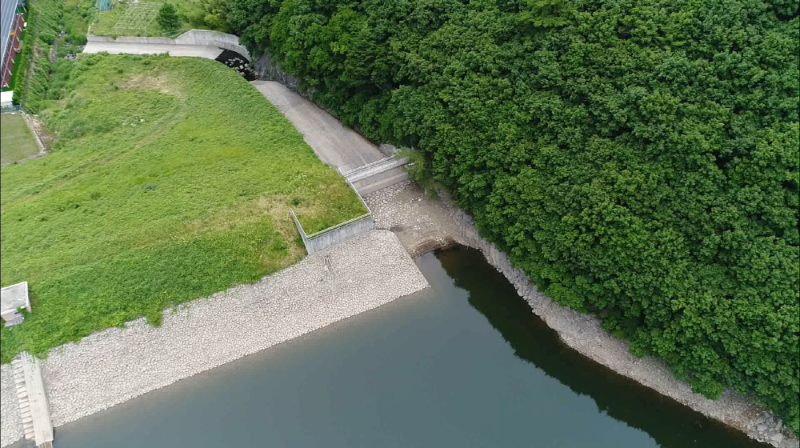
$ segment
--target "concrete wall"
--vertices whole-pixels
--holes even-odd
[[[239,38],[235,35],[205,30],[190,30],[173,39],[160,37],[138,37],[120,36],[115,39],[109,36],[105,36],[87,35],[88,42],[110,42],[131,43],[179,45],[214,46],[224,49],[234,51],[244,56],[249,60],[251,59],[250,55],[246,48],[239,44]]]
[[[291,213],[309,255],[329,247],[333,246],[350,239],[371,232],[374,228],[374,220],[371,214],[366,214],[354,219],[326,229],[311,235],[307,235],[301,225],[293,210],[292,209]]]
[[[350,180],[345,177],[345,180],[356,195],[366,210],[366,214],[309,235],[305,231],[299,221],[294,211],[290,208],[290,213],[293,218],[309,255],[329,247],[333,246],[350,239],[371,232],[374,228],[374,220],[371,212],[369,208],[361,195]]]

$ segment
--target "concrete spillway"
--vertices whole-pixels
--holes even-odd
[[[26,440],[34,441],[38,448],[52,448],[53,430],[41,371],[37,360],[24,351],[12,361],[16,391]]]

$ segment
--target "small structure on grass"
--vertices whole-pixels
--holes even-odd
[[[0,290],[0,316],[6,322],[5,326],[15,325],[20,323],[24,320],[24,316],[18,309],[25,307],[30,314],[31,308],[28,292],[28,282],[22,282],[17,284],[5,287]]]
[[[4,92],[0,92],[0,108],[9,108],[13,107],[13,100],[14,92],[12,91],[2,91]]]

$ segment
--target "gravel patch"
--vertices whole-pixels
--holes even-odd
[[[489,262],[509,280],[535,313],[557,332],[565,343],[582,354],[705,415],[741,430],[753,438],[780,448],[799,448],[800,444],[792,431],[785,428],[782,421],[766,409],[755,404],[753,399],[728,390],[715,402],[693,392],[688,385],[675,379],[670,368],[663,361],[652,358],[636,358],[630,354],[628,343],[611,335],[602,328],[598,319],[562,306],[540,293],[524,272],[511,266],[508,257],[494,246],[481,238],[470,215],[452,205],[446,194],[440,193],[439,198],[429,199],[415,183],[407,181],[367,195],[363,198],[373,214],[376,229],[392,229],[411,255],[416,256],[434,249],[456,243],[480,250]]]
[[[309,256],[295,265],[250,285],[242,285],[203,299],[196,300],[165,313],[160,327],[149,326],[143,318],[129,323],[126,328],[112,328],[52,350],[42,365],[53,425],[59,426],[103,410],[148,392],[304,334],[343,319],[377,307],[428,287],[428,283],[394,234],[386,230],[373,232]],[[12,433],[6,438],[6,428],[18,427],[21,435],[21,424],[6,416],[6,373],[3,365],[3,446],[19,438]]]
[[[0,446],[6,446],[20,439],[24,436],[19,406],[17,399],[12,366],[9,364],[5,364],[0,367]]]

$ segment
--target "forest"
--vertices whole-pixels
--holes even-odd
[[[661,357],[698,392],[715,399],[726,387],[756,396],[797,431],[800,374],[798,260],[798,116],[799,80],[798,0],[782,0],[378,0],[228,0],[227,25],[256,54],[267,53],[301,81],[313,99],[376,142],[389,142],[417,149],[419,179],[450,191],[459,206],[472,213],[483,236],[507,252],[547,295],[565,305],[599,316],[608,330],[629,341],[634,355]]]

